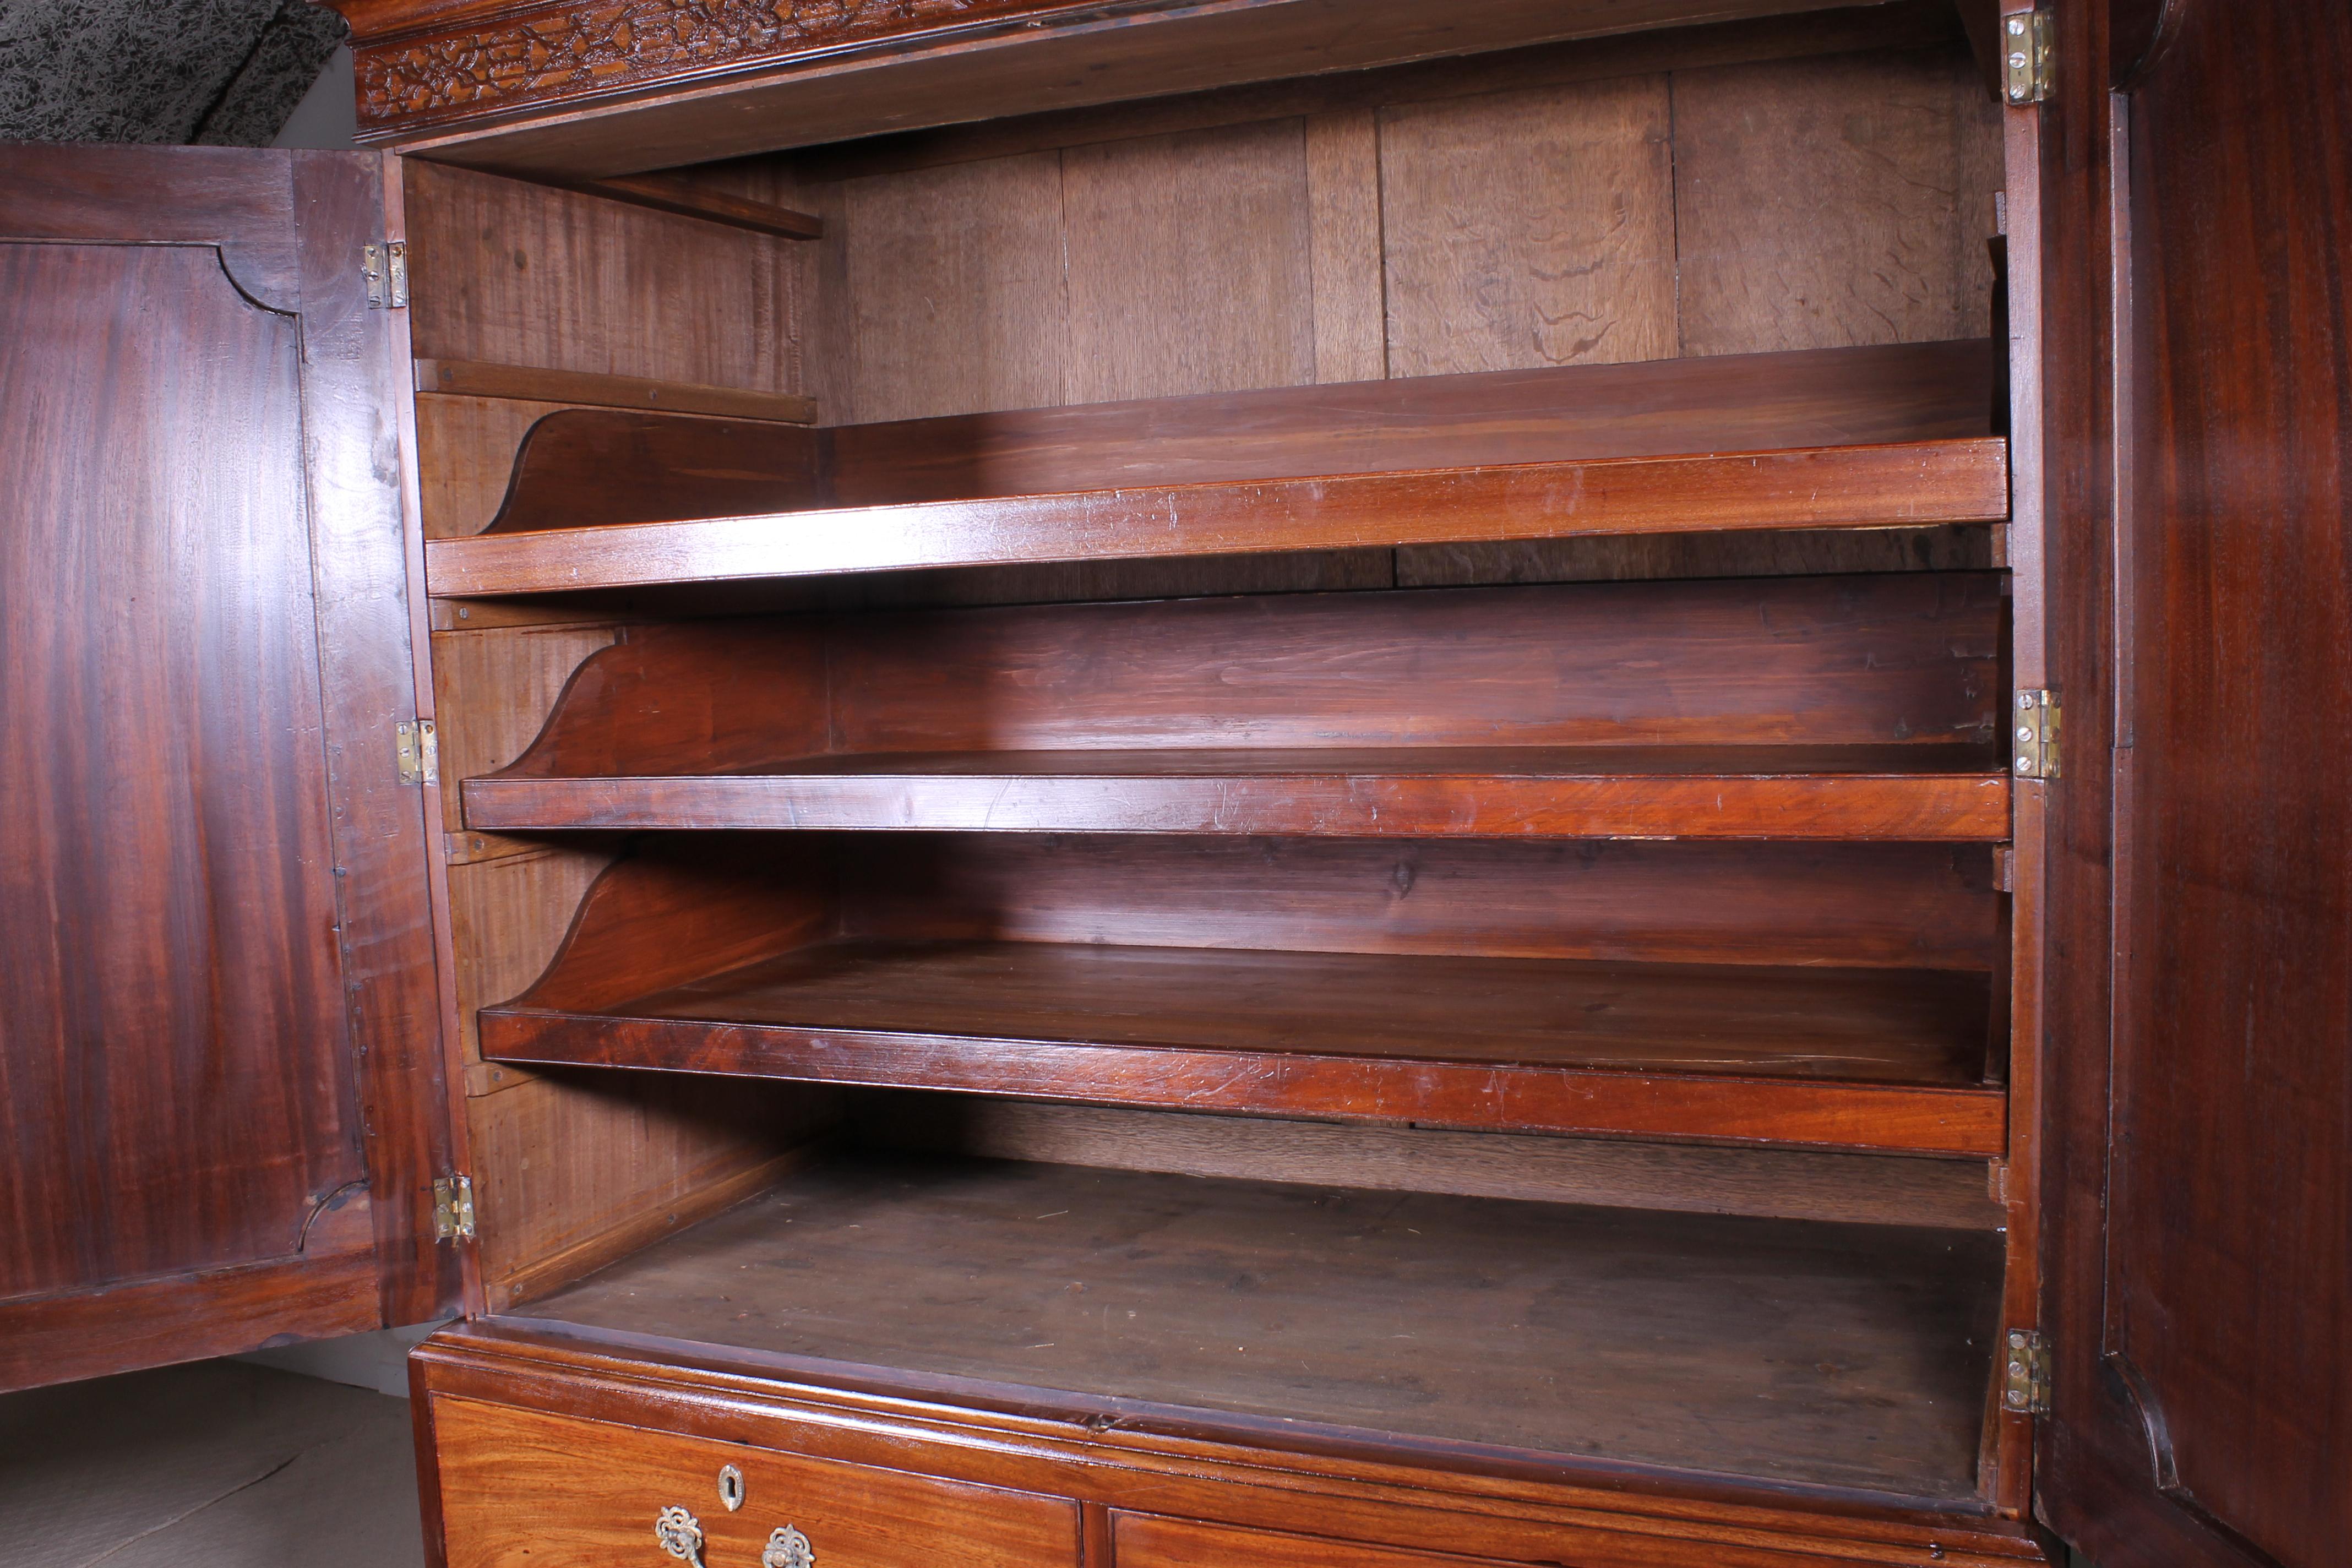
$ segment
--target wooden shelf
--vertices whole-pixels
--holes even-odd
[[[738,773],[682,776],[535,777],[513,773],[463,782],[464,818],[469,830],[513,833],[568,829],[827,829],[1419,837],[1647,837],[1999,841],[2010,837],[2010,783],[1998,757],[1979,746],[1724,747],[1720,748],[1393,748],[1362,751],[1117,751],[881,754],[807,757]]]
[[[592,1013],[538,1007],[530,997],[481,1014],[485,1057],[512,1063],[657,1068],[1268,1115],[1344,1117],[1467,1128],[1727,1140],[1989,1156],[2005,1148],[2005,1094],[1984,1082],[1990,983],[1984,973],[1574,963],[1518,959],[982,942],[827,942]]]
[[[436,595],[490,595],[887,570],[1551,538],[1578,534],[1908,526],[2000,521],[2008,515],[2006,442],[1989,429],[1990,347],[1968,341],[1429,378],[910,421],[824,431],[814,475],[785,509],[739,516],[740,485],[697,497],[725,463],[681,463],[654,484],[552,457],[566,414],[550,418],[548,461],[524,447],[502,518],[480,536],[429,542],[427,587]],[[670,495],[675,517],[609,512],[606,491]],[[768,461],[749,431],[744,460]]]
[[[824,1384],[992,1401],[1036,1415],[1216,1433],[1269,1446],[1347,1444],[1355,1449],[1581,1459],[1876,1492],[1976,1510],[1979,1445],[1999,1320],[2000,1237],[1980,1233],[1676,1214],[997,1162],[893,1161],[855,1154],[793,1173],[771,1192],[532,1303],[509,1322],[710,1358]]]

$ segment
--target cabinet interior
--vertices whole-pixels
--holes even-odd
[[[673,171],[670,186],[815,218],[814,238],[411,158],[405,171],[418,427],[456,1011],[486,1307],[530,1318],[1139,1407],[2005,1509],[1991,1372],[2009,1249],[1993,1189],[2008,1145],[2007,591],[1994,260],[1999,115],[1945,9],[1904,5],[1524,50],[887,136]],[[645,528],[701,551],[720,523],[848,564],[796,577],[644,565]],[[1563,531],[1542,509],[1657,484],[1645,532]],[[1769,492],[1755,477],[1801,455],[1832,479]],[[1040,498],[1125,495],[1057,528]],[[917,570],[877,541],[959,541]]]

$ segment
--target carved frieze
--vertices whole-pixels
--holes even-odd
[[[951,27],[1087,7],[1080,0],[593,0],[586,4],[530,5],[450,28],[356,42],[359,110],[365,129],[385,131],[581,98]]]

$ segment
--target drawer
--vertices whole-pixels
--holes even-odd
[[[1115,1568],[1504,1568],[1490,1559],[1362,1545],[1322,1539],[1212,1525],[1122,1512],[1113,1516]]]
[[[769,1561],[799,1568],[1076,1568],[1079,1553],[1078,1508],[1069,1500],[440,1395],[432,1405],[447,1568],[663,1568],[681,1561],[657,1540],[656,1522],[666,1509],[682,1509],[700,1533],[703,1568],[759,1568],[778,1531],[796,1530],[808,1544],[806,1559],[794,1556],[788,1535]],[[741,1474],[740,1507],[730,1511],[721,1491],[721,1468],[730,1466]]]

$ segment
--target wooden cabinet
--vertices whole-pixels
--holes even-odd
[[[1103,1568],[2000,1564],[2077,1542],[2106,1567],[2332,1563],[2352,1522],[2352,1318],[2338,715],[2345,340],[2326,289],[2346,184],[2326,120],[2352,32],[2333,12],[2171,5],[1525,3],[514,6],[351,0],[369,155],[28,148],[0,153],[0,530],[10,691],[0,1383],[17,1385],[448,1314],[414,1363],[430,1538],[451,1568],[536,1559]]]

